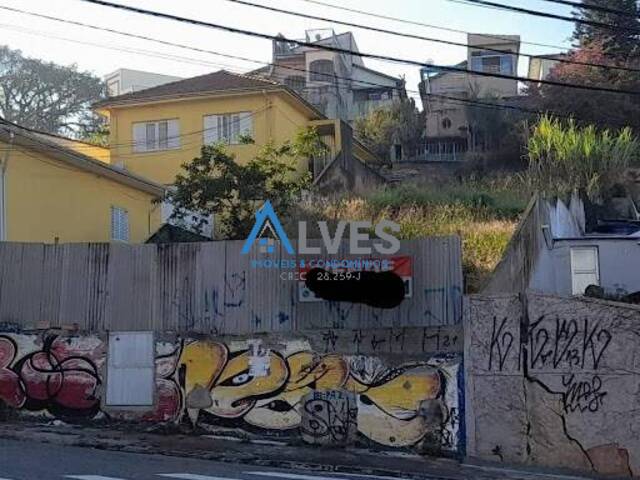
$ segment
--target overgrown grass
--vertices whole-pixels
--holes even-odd
[[[529,193],[523,188],[523,184],[517,177],[491,181],[455,183],[432,185],[405,185],[375,190],[364,196],[332,199],[315,198],[302,205],[302,215],[309,219],[323,219],[333,223],[339,220],[370,220],[374,223],[383,218],[398,222],[401,227],[400,238],[405,239],[454,234],[460,235],[463,243],[463,265],[466,292],[474,292],[480,289],[499,260],[529,199]]]

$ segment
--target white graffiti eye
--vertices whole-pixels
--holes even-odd
[[[250,380],[251,376],[247,373],[243,373],[236,376],[232,378],[232,384],[237,385],[241,385],[246,383]]]

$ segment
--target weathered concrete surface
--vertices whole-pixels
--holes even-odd
[[[525,296],[468,297],[466,308],[465,348],[467,352],[466,379],[468,454],[479,457],[591,471],[600,474],[627,476],[640,473],[640,309],[634,306],[594,300],[529,294]]]

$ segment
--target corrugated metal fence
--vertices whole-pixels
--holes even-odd
[[[257,252],[241,256],[242,241],[160,245],[74,244],[53,245],[0,243],[0,328],[38,328],[74,326],[86,331],[125,330],[144,330],[233,334],[265,332],[282,332],[323,328],[350,329],[386,327],[449,325],[461,322],[462,291],[461,245],[458,237],[450,236],[403,242],[399,255],[411,257],[413,292],[398,308],[384,310],[358,304],[318,301],[300,302],[299,281],[280,279],[281,270],[255,268],[251,262],[260,258]],[[280,253],[271,256],[277,259],[294,259]],[[342,259],[350,256],[339,253],[333,257]]]

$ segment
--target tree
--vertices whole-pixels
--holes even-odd
[[[592,201],[598,203],[603,201],[616,185],[624,183],[627,168],[640,163],[640,144],[628,127],[617,132],[606,129],[598,130],[592,125],[580,128],[573,120],[565,122],[545,116],[533,127],[528,143],[528,153],[529,163],[528,178],[533,188],[555,197],[568,198],[574,191],[584,195]]]
[[[421,140],[425,126],[424,116],[416,108],[413,99],[394,101],[392,105],[375,109],[366,116],[356,120],[355,125],[356,136],[375,153],[384,160],[388,160],[392,145],[400,144],[408,156],[414,155]]]
[[[36,59],[24,57],[20,51],[3,46],[0,50],[0,115],[7,120],[23,126],[56,134],[68,134],[73,136],[82,137],[98,130],[103,122],[99,117],[90,110],[90,105],[101,98],[105,91],[104,82],[90,73],[78,71],[76,66],[62,66]]]
[[[615,128],[629,126],[640,132],[640,97],[621,93],[582,90],[559,86],[543,85],[529,88],[529,100],[536,109],[564,116],[573,116],[581,125],[593,124]],[[640,90],[640,75],[636,73],[570,63],[563,63],[555,66],[549,76],[553,80],[587,86],[605,86],[617,89]],[[599,44],[593,43],[571,53],[568,58],[580,62],[611,64],[612,58],[607,56]]]
[[[257,155],[245,165],[238,164],[223,144],[207,145],[202,147],[200,156],[183,165],[184,172],[178,175],[168,199],[174,206],[173,219],[184,220],[192,211],[207,218],[215,214],[218,231],[224,238],[239,239],[247,237],[255,220],[255,212],[266,200],[270,200],[274,207],[283,218],[290,212],[301,192],[310,185],[310,174],[299,172],[298,165],[321,152],[325,148],[314,128],[300,130],[294,139],[279,146],[269,143],[260,149]],[[206,221],[201,219],[197,228],[201,229]]]
[[[594,25],[582,23],[576,23],[573,38],[581,49],[596,44],[600,46],[605,55],[616,58],[623,61],[637,58],[640,53],[639,40],[640,22],[638,18],[640,11],[636,0],[583,0],[583,4],[587,6],[603,7],[609,10],[616,10],[622,13],[588,8],[576,8],[573,15],[578,19],[589,22],[611,25],[612,28],[601,27]]]

